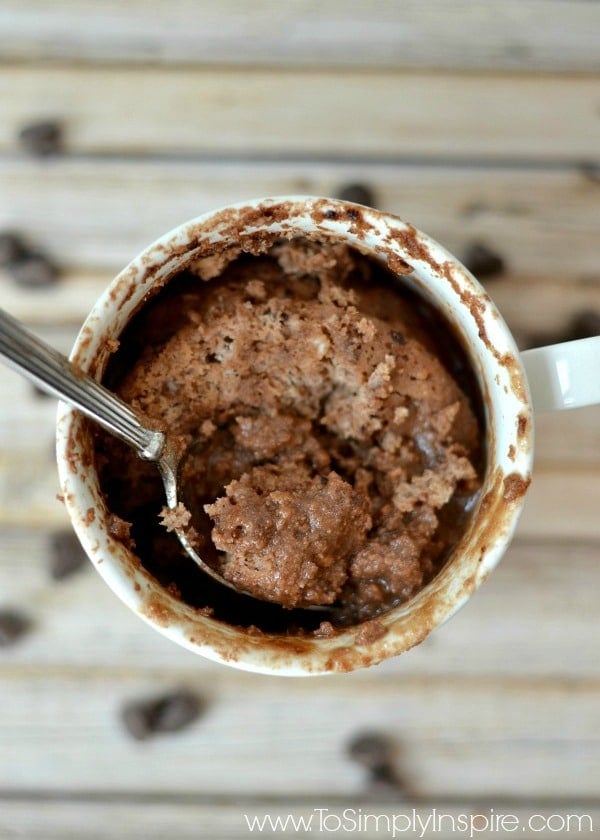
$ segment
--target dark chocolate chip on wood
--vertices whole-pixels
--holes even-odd
[[[583,310],[574,314],[565,328],[552,331],[529,333],[523,336],[519,345],[520,349],[527,349],[546,346],[600,335],[600,313],[596,310]]]
[[[339,199],[371,207],[375,205],[375,197],[371,188],[366,185],[358,183],[352,183],[340,187],[337,194]]]
[[[0,609],[0,647],[7,647],[15,643],[31,629],[31,621],[25,614],[15,609]]]
[[[596,184],[600,184],[600,165],[593,161],[584,161],[579,165],[579,170],[585,179],[590,182]]]
[[[158,733],[165,733],[179,731],[191,725],[199,716],[203,710],[204,704],[198,696],[186,690],[180,690],[155,699],[130,702],[124,706],[121,715],[124,726],[131,736],[138,740],[144,740]]]
[[[87,559],[84,551],[74,531],[67,530],[54,533],[50,538],[50,572],[52,579],[59,581],[67,578],[87,564]]]
[[[502,256],[486,245],[482,243],[474,243],[466,248],[462,261],[477,279],[487,278],[500,275],[505,272],[505,262]]]
[[[156,732],[171,732],[178,731],[190,725],[199,716],[202,704],[197,696],[188,691],[179,691],[163,698],[161,702],[157,703],[154,724]]]
[[[523,333],[519,338],[518,345],[520,350],[530,349],[543,347],[564,342],[564,341],[569,340],[564,331],[557,331],[553,332],[541,332]]]
[[[572,340],[591,337],[600,335],[600,311],[594,310],[584,310],[575,314],[571,320],[568,331],[567,338]]]
[[[370,771],[378,770],[384,765],[389,765],[391,757],[392,748],[388,737],[382,733],[374,732],[364,732],[356,735],[348,744],[347,750],[349,757],[366,768]]]
[[[50,155],[57,154],[62,151],[63,139],[63,133],[61,124],[54,120],[46,120],[28,124],[21,129],[18,136],[18,141],[21,148],[28,153],[37,157],[44,157]]]
[[[4,267],[12,264],[22,259],[27,254],[27,248],[21,237],[16,232],[10,231],[0,231],[0,266]]]
[[[58,271],[55,265],[47,258],[43,254],[35,253],[27,256],[9,265],[9,271],[15,283],[20,286],[30,288],[38,288],[48,286],[54,284],[58,279]]]
[[[374,790],[380,792],[385,789],[398,793],[404,789],[404,785],[398,776],[394,764],[394,748],[392,742],[385,734],[377,732],[364,732],[356,735],[347,745],[347,752],[350,758],[367,769],[369,786]]]

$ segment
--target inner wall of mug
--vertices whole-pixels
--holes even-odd
[[[147,622],[178,643],[209,658],[254,671],[295,675],[353,669],[374,663],[412,647],[458,608],[498,561],[516,523],[531,466],[531,416],[525,382],[514,343],[488,296],[470,275],[448,252],[429,238],[394,217],[344,202],[298,197],[247,202],[202,216],[162,237],[139,256],[115,279],[85,322],[72,353],[78,364],[100,378],[108,361],[110,340],[116,339],[150,293],[185,267],[210,242],[219,250],[265,231],[288,238],[305,235],[343,241],[392,268],[397,255],[414,269],[412,275],[399,279],[436,307],[451,324],[465,348],[481,390],[485,408],[486,471],[480,499],[463,536],[446,567],[410,601],[378,618],[387,633],[370,644],[357,644],[354,627],[327,639],[274,636],[251,637],[245,631],[203,616],[168,593],[141,566],[136,557],[109,534],[106,525],[107,511],[93,463],[93,444],[86,422],[65,406],[59,406],[57,446],[61,482],[73,524],[90,558],[115,593]]]

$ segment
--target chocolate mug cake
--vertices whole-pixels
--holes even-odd
[[[146,301],[128,324],[104,374],[104,382],[180,446],[198,441],[184,467],[185,507],[165,511],[162,486],[156,470],[115,439],[96,431],[96,460],[113,534],[132,548],[140,563],[176,597],[213,617],[250,630],[328,636],[345,627],[371,621],[413,597],[444,566],[462,533],[481,487],[483,467],[481,398],[463,351],[440,314],[407,289],[387,267],[343,242],[295,236],[243,251],[238,246],[192,261]],[[186,556],[171,529],[189,524],[197,552],[234,586],[255,596],[250,598],[214,583]]]

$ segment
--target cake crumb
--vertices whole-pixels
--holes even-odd
[[[107,518],[107,528],[109,535],[121,542],[128,548],[134,548],[135,544],[131,536],[132,523],[126,521],[114,513],[110,512]]]
[[[331,638],[336,635],[336,631],[333,625],[330,621],[325,620],[320,623],[318,628],[313,632],[314,638]]]
[[[186,529],[189,524],[191,519],[191,514],[183,504],[179,501],[175,508],[171,508],[164,506],[161,510],[159,516],[162,524],[168,532]]]
[[[249,297],[254,300],[260,302],[265,300],[267,296],[265,285],[262,281],[255,279],[249,281],[246,285],[245,290]]]
[[[383,624],[376,619],[372,619],[361,623],[355,633],[355,641],[356,645],[361,646],[370,644],[382,638],[387,632],[387,630]]]

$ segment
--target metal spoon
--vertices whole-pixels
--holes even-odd
[[[178,505],[178,482],[180,467],[188,452],[195,446],[195,441],[184,453],[177,453],[164,432],[147,428],[132,409],[115,395],[83,372],[76,370],[67,358],[27,330],[20,322],[0,308],[0,355],[8,365],[34,382],[42,389],[80,410],[99,425],[131,446],[142,459],[156,463],[163,482],[168,507],[173,511]],[[175,532],[187,554],[197,563],[200,568],[220,583],[238,592],[257,597],[236,587],[203,561],[194,548],[183,529],[176,527]]]

